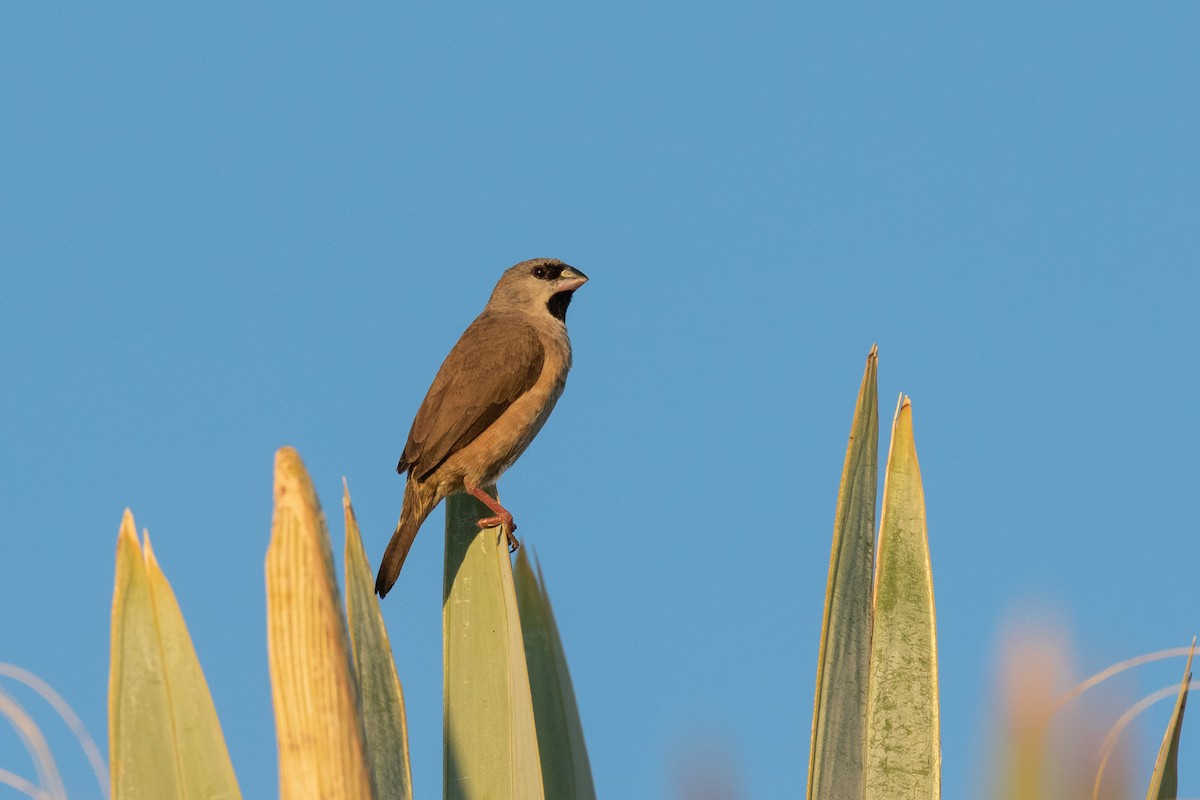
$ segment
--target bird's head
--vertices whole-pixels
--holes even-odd
[[[489,306],[500,306],[517,308],[536,313],[544,313],[543,309],[556,318],[565,322],[565,317],[573,292],[589,279],[582,272],[556,259],[540,258],[522,262],[506,270],[497,284],[489,301]]]

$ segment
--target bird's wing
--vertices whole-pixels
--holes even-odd
[[[501,416],[510,405],[533,386],[541,372],[544,361],[544,349],[536,332],[526,324],[510,316],[484,313],[469,326],[443,363],[418,411],[397,468],[400,473],[410,468],[418,480],[424,479],[456,452],[471,442]]]

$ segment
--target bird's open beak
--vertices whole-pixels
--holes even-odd
[[[588,278],[584,273],[572,267],[565,267],[562,272],[557,281],[557,291],[574,291],[587,282]]]

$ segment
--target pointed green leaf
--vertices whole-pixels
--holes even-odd
[[[872,579],[878,458],[877,350],[874,346],[869,353],[855,409],[838,496],[817,671],[808,780],[808,800],[861,800],[863,789],[863,759],[871,630]]]
[[[873,627],[868,698],[865,782],[865,800],[937,800],[940,796],[940,771],[941,763],[934,600],[922,485],[913,436],[911,403],[902,395],[895,417],[885,479],[876,568]]]
[[[457,494],[447,499],[443,618],[444,654],[444,800],[540,800],[544,797],[537,736],[509,554],[499,526],[480,530],[476,520],[493,514],[469,495]]]
[[[277,450],[275,465],[275,508],[265,566],[267,602],[268,651],[278,744],[280,797],[284,800],[370,800],[375,797],[366,749],[346,622],[333,564],[332,547],[312,482],[294,448]]]
[[[368,751],[380,800],[412,800],[412,783],[403,695],[378,599],[374,590],[374,579],[362,542],[348,492],[345,486],[343,501],[346,531],[345,559],[347,611]]]
[[[112,643],[109,685],[109,746],[113,800],[190,800],[229,799],[241,797],[212,699],[176,598],[153,553],[147,533],[143,550],[139,547],[132,513],[125,511],[118,540],[112,620]]]
[[[1195,647],[1195,639],[1188,657],[1176,704],[1159,750],[1146,800],[1176,800],[1178,789],[1178,751],[1185,707],[1192,674],[1191,668]]]
[[[595,800],[596,795],[585,745],[582,726],[563,647],[539,564],[535,577],[524,548],[518,554],[515,572],[516,589],[534,710],[543,778],[546,796],[558,800]]]

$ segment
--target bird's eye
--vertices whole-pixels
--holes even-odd
[[[547,273],[546,269],[542,266],[538,266],[532,269],[532,274],[533,276],[540,279],[545,277]]]

